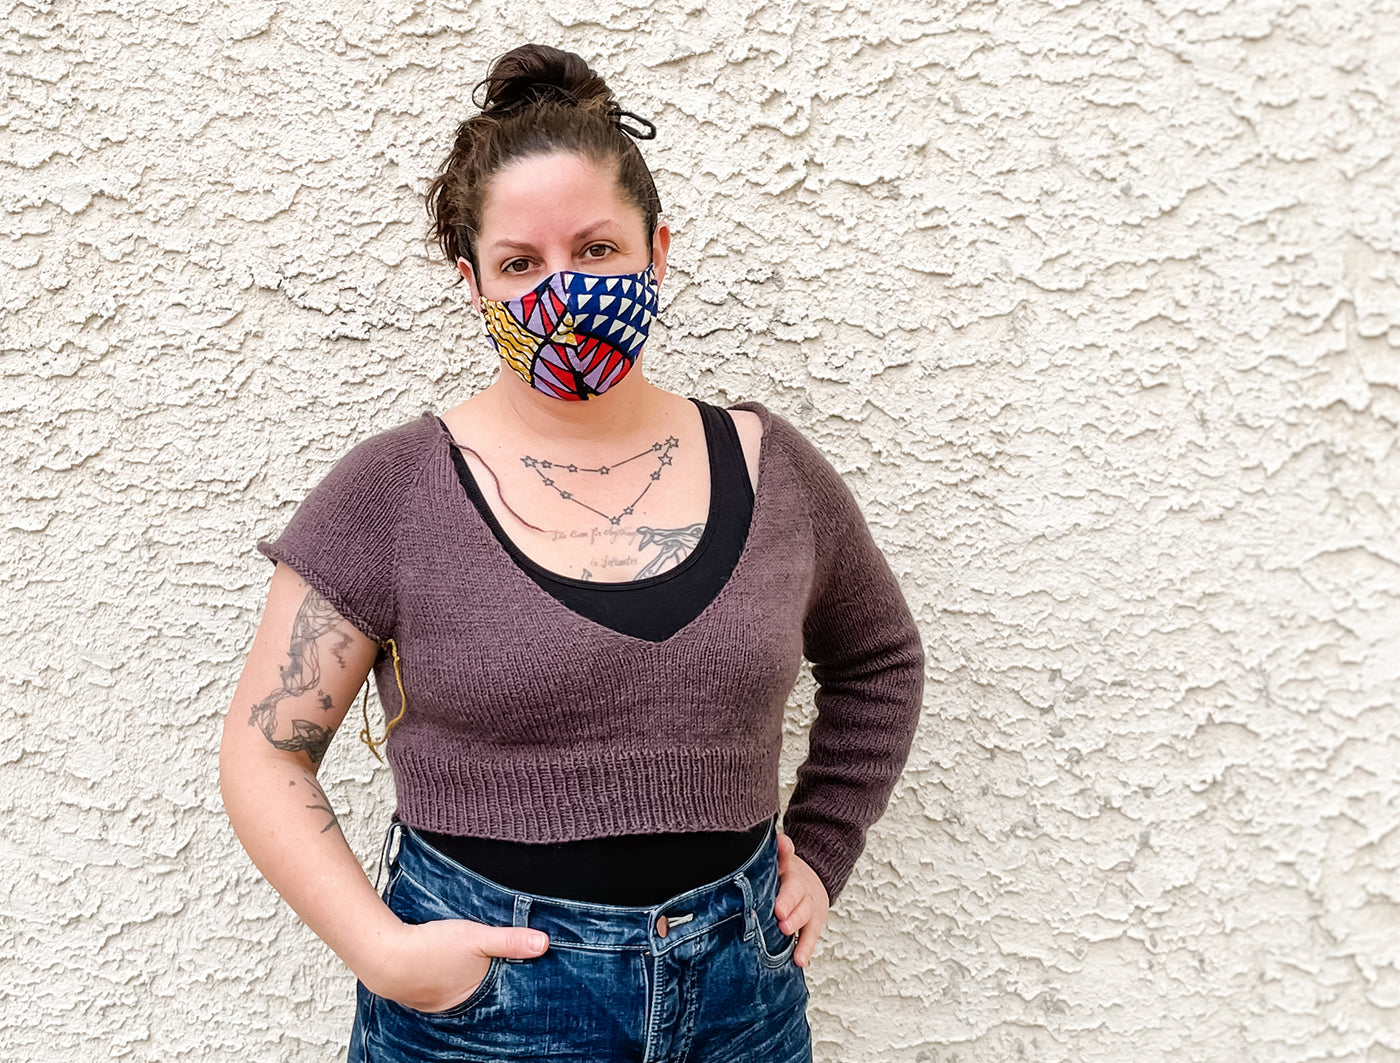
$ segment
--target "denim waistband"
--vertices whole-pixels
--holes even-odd
[[[549,934],[551,948],[648,951],[658,956],[732,919],[744,919],[743,937],[747,940],[757,931],[756,905],[761,898],[774,898],[777,888],[776,816],[756,849],[734,873],[649,907],[629,907],[583,902],[519,892],[487,879],[437,851],[404,823],[395,819],[386,833],[382,860],[387,860],[396,831],[400,837],[397,855],[390,863],[391,876],[405,876],[456,916],[495,926],[527,926]]]

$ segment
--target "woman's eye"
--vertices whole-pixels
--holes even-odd
[[[613,250],[608,244],[595,244],[590,246],[584,251],[585,257],[594,258],[600,258],[604,257]]]
[[[507,262],[501,267],[501,273],[518,273],[523,272],[529,268],[529,264],[528,260],[522,258],[518,258]]]

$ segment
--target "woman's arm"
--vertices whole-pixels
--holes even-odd
[[[782,821],[798,855],[818,876],[834,904],[864,846],[867,829],[880,818],[908,756],[919,718],[923,681],[923,654],[919,632],[893,572],[877,546],[852,493],[830,462],[783,418],[769,414],[764,437],[765,450],[777,449],[790,460],[810,520],[814,553],[813,582],[803,626],[803,652],[812,665],[817,713],[810,730],[807,754]]]
[[[378,897],[341,833],[335,814],[317,779],[320,761],[375,661],[379,646],[347,621],[286,565],[276,565],[266,607],[226,719],[220,753],[220,783],[225,807],[237,835],[257,867],[302,919],[374,993],[425,1011],[443,1010],[465,999],[484,975],[491,955],[526,957],[541,954],[547,946],[545,935],[522,928],[494,928],[463,920],[444,920],[413,927],[401,922]]]

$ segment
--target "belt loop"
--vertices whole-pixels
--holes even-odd
[[[734,878],[743,893],[745,929],[742,940],[746,942],[752,939],[757,929],[757,916],[754,904],[754,897],[753,890],[748,878],[744,873],[741,872]]]
[[[512,920],[512,925],[518,927],[528,927],[532,900],[527,896],[518,894],[515,896]],[[526,958],[506,957],[506,963],[518,963],[525,962]]]
[[[377,866],[374,886],[375,892],[379,891],[381,878],[386,865],[390,862],[390,851],[396,829],[401,833],[403,828],[402,822],[394,818],[386,831]],[[397,860],[397,850],[395,850],[393,860]]]

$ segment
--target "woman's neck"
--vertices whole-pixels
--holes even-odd
[[[654,433],[658,424],[666,419],[670,395],[646,381],[638,366],[607,392],[582,401],[564,401],[540,393],[532,389],[511,372],[504,371],[479,397],[488,402],[508,432],[524,438],[583,446],[606,445],[641,434]]]

